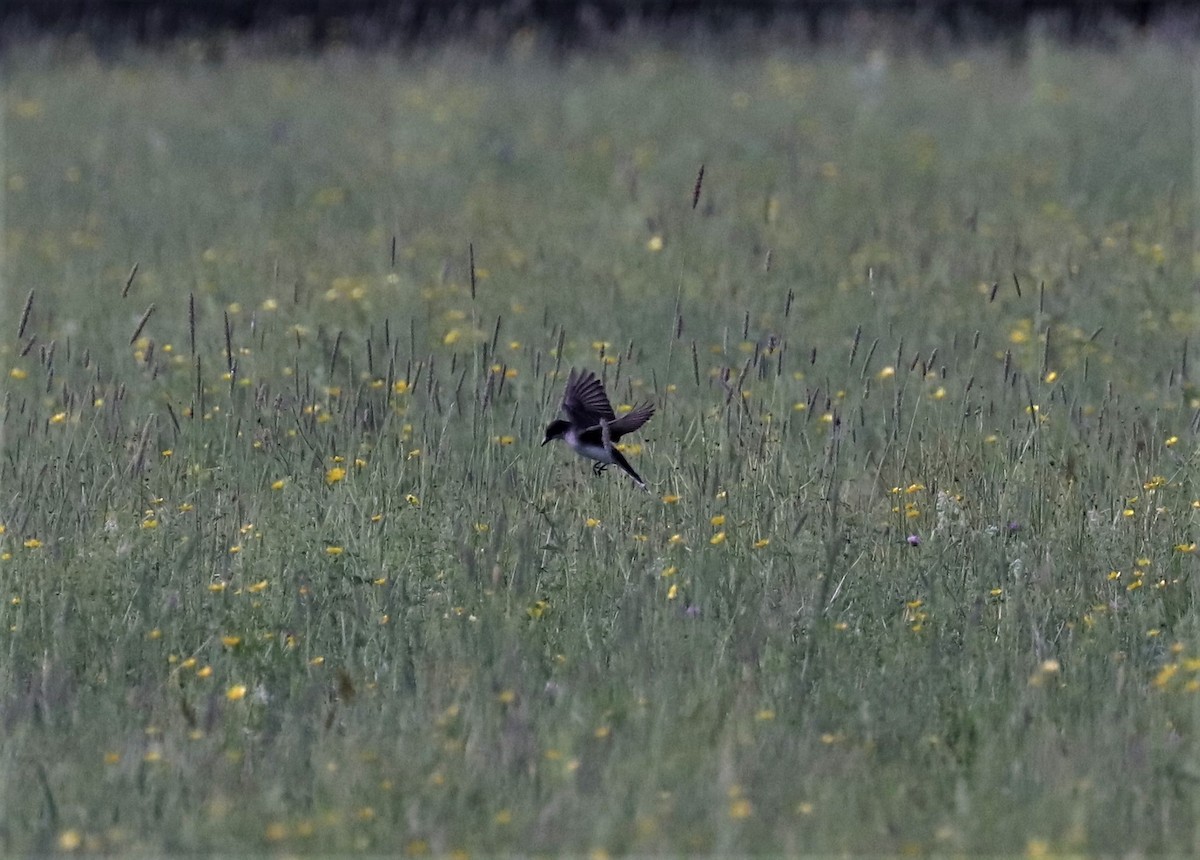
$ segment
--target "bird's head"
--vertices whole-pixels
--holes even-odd
[[[542,445],[559,438],[563,437],[570,426],[570,422],[562,419],[556,419],[550,423],[546,429]]]

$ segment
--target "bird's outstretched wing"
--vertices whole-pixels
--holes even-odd
[[[655,406],[650,403],[642,403],[631,411],[610,422],[609,429],[611,436],[615,440],[638,429],[650,419],[655,413]]]
[[[577,372],[573,368],[570,373],[564,394],[562,409],[574,425],[587,428],[598,425],[601,420],[611,421],[616,417],[600,380],[590,371]]]

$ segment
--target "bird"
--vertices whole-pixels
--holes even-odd
[[[602,383],[591,371],[577,371],[572,367],[565,389],[561,408],[567,419],[557,418],[547,426],[542,445],[560,438],[579,455],[594,460],[593,473],[598,476],[610,465],[615,464],[630,476],[641,490],[646,490],[648,486],[614,445],[620,438],[638,429],[654,415],[655,407],[650,403],[644,403],[618,418],[614,412]]]

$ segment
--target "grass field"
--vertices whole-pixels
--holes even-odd
[[[1102,49],[1032,39],[1028,47],[798,48],[764,37],[658,43],[646,37],[557,57],[528,32],[502,48],[450,43],[398,55],[337,50],[301,57],[237,42],[95,56],[70,42],[16,45],[3,60],[3,457],[0,463],[0,851],[29,852],[402,852],[410,855],[728,853],[1188,853],[1200,848],[1200,618],[1196,601],[1200,503],[1192,47],[1130,37]],[[612,470],[600,479],[562,445],[538,447],[571,366],[602,371],[616,404],[651,398],[660,411],[626,449],[651,493]]]

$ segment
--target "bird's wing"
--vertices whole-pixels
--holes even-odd
[[[635,431],[648,421],[655,414],[655,406],[650,403],[644,403],[613,421],[609,425],[609,430],[613,439],[617,439],[624,435]]]
[[[577,426],[588,428],[599,424],[600,420],[613,420],[615,415],[601,382],[591,371],[583,371],[578,373],[572,368],[565,391],[562,407],[571,422]]]
[[[587,445],[598,447],[604,447],[604,436],[601,424],[597,424],[579,431],[577,437],[580,443]]]

